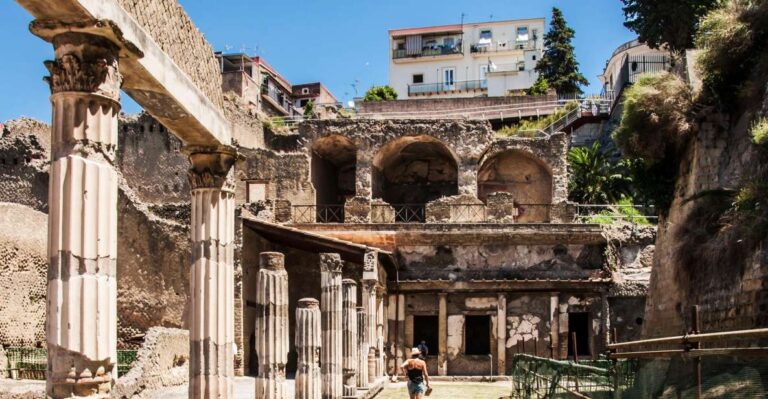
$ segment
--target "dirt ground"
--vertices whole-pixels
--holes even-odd
[[[452,382],[434,382],[431,384],[433,391],[428,399],[496,399],[510,395],[511,387],[510,382],[484,383]],[[409,399],[406,386],[404,382],[392,383],[373,399]]]

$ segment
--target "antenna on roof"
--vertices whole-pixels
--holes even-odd
[[[227,52],[232,49],[233,46],[229,45],[230,44],[225,44],[224,49],[225,47],[225,51],[227,51]]]
[[[490,14],[489,19],[489,21],[492,21],[493,19],[493,14]]]
[[[461,25],[463,29],[464,20],[467,15],[466,13],[462,12],[461,15]]]

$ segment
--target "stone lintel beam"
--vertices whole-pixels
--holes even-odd
[[[517,291],[526,292],[539,291],[543,292],[560,291],[601,293],[607,291],[611,285],[611,281],[607,279],[601,280],[495,280],[461,281],[434,280],[428,281],[417,280],[409,281],[390,282],[390,290],[394,291],[411,293],[416,292],[468,292],[491,291]]]
[[[125,77],[122,88],[148,112],[187,144],[197,144],[210,145],[231,144],[231,127],[223,113],[192,81],[159,46],[156,42],[116,0],[18,0],[18,3],[39,20],[36,24],[49,25],[54,21],[77,22],[97,20],[106,20],[119,31],[124,39],[120,58],[129,53],[132,46],[135,55],[121,60],[121,69]],[[47,40],[46,30],[41,30],[42,37]]]

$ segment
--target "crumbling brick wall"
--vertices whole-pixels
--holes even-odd
[[[45,323],[47,270],[48,264],[46,243],[47,239],[47,218],[45,214],[20,204],[0,203],[0,268],[0,346],[34,346],[45,342],[44,327]]]
[[[176,0],[118,0],[119,4],[145,29],[158,45],[209,99],[219,109],[223,109],[223,104],[220,69],[211,46]]]

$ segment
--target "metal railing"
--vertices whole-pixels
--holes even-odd
[[[608,397],[612,393],[632,385],[637,368],[637,362],[631,361],[612,362],[604,360],[584,361],[580,362],[549,359],[525,354],[515,354],[512,360],[512,398],[536,399],[553,398],[585,398]]]
[[[374,223],[424,223],[426,220],[425,204],[371,204],[371,221]]]
[[[487,80],[474,80],[436,83],[424,83],[408,85],[408,94],[410,95],[436,93],[457,92],[477,90],[487,90]]]
[[[392,53],[392,59],[414,58],[430,56],[452,55],[457,54],[463,54],[463,49],[461,44],[453,46],[447,46],[425,47],[416,53],[408,54],[408,49],[394,49]]]
[[[483,45],[478,43],[470,45],[470,52],[474,54],[481,53],[489,53],[510,51],[519,50],[534,50],[537,42],[533,40],[527,40],[525,41],[508,41],[510,42]]]
[[[292,219],[294,223],[344,223],[344,205],[292,205]]]
[[[47,362],[47,349],[43,348],[23,347],[8,347],[3,349],[7,359],[7,365],[4,365],[7,375],[0,375],[0,378],[44,380],[46,378]],[[117,370],[119,376],[126,374],[131,368],[136,359],[137,355],[137,350],[117,350]]]

